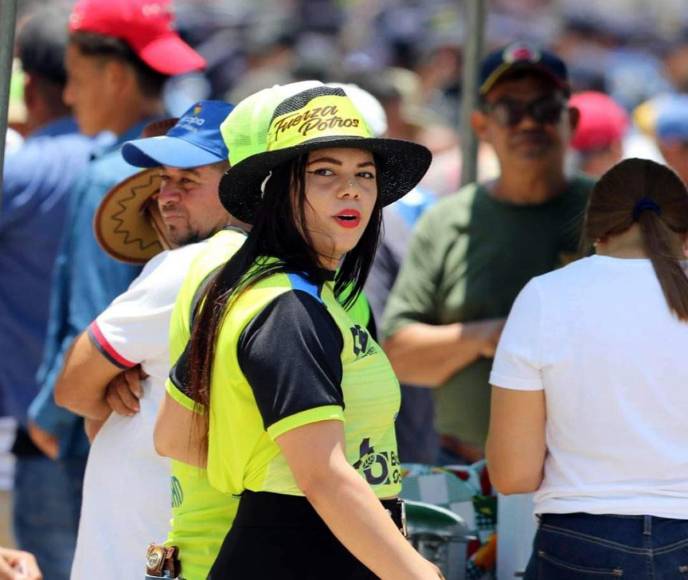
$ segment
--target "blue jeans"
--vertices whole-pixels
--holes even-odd
[[[525,575],[525,580],[588,580],[621,577],[633,580],[670,580],[688,579],[688,521],[646,516],[594,515],[581,513],[568,514],[547,514],[542,516],[534,542],[534,548]]]
[[[86,457],[64,459],[55,461],[43,456],[17,456],[15,470],[13,517],[14,534],[18,545],[21,549],[34,553],[45,578],[49,580],[69,580],[76,539],[81,506],[81,494]]]

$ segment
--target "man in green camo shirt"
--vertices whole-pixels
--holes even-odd
[[[564,171],[565,152],[578,118],[578,111],[568,106],[569,88],[566,66],[556,55],[518,42],[490,54],[481,65],[480,107],[471,115],[474,132],[495,149],[502,174],[492,182],[471,184],[436,204],[418,222],[408,255],[388,301],[383,323],[384,346],[400,381],[436,388],[436,427],[441,439],[440,463],[470,463],[482,458],[489,419],[489,371],[504,321],[518,293],[530,278],[558,267],[577,252],[580,223],[592,182],[581,176],[567,176]]]

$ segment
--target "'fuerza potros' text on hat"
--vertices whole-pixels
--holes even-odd
[[[173,12],[170,0],[78,0],[74,6],[70,18],[70,32],[89,32],[117,38],[127,43],[139,58],[151,68],[159,73],[171,76],[204,69],[206,65],[205,59],[181,39],[173,27]]]
[[[485,95],[504,75],[520,70],[533,70],[549,78],[557,86],[567,93],[570,91],[567,68],[564,62],[554,53],[539,49],[527,43],[515,42],[490,54],[482,61],[480,73],[480,94]]]

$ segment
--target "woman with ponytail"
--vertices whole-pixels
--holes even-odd
[[[504,494],[533,492],[539,527],[525,577],[529,580],[565,580],[624,576],[633,580],[688,578],[688,297],[688,190],[670,168],[648,160],[628,159],[611,168],[598,182],[589,199],[584,234],[596,254],[534,279],[523,289],[511,312],[499,345],[491,374],[492,392],[491,420],[487,451],[492,482]]]

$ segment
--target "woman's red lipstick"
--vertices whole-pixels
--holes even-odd
[[[349,229],[358,227],[360,223],[361,219],[361,215],[359,211],[354,209],[344,209],[334,216],[335,221],[341,226]]]

